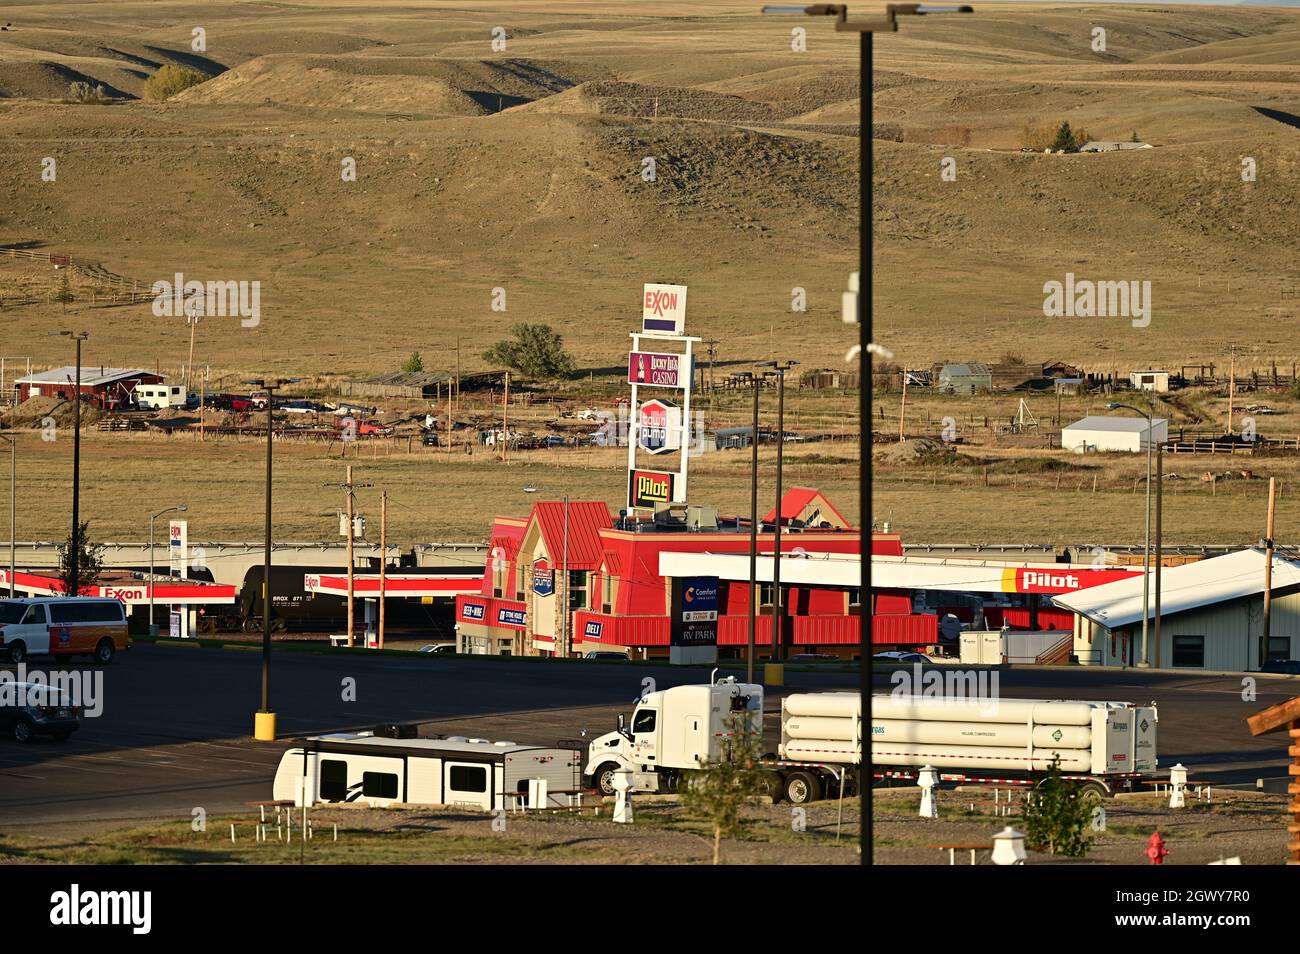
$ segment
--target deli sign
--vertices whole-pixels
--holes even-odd
[[[629,355],[628,383],[637,385],[680,388],[688,385],[687,369],[683,368],[683,354],[632,351]]]
[[[647,283],[644,287],[643,296],[643,333],[663,335],[681,335],[683,331],[686,307],[687,287],[678,285],[651,284]]]
[[[628,507],[652,509],[656,506],[673,502],[676,476],[672,473],[634,469],[629,472]]]

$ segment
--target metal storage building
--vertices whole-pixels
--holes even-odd
[[[980,363],[970,364],[946,364],[940,370],[938,376],[938,389],[945,393],[972,395],[979,392],[991,392],[993,385],[992,371],[988,365]]]
[[[1153,620],[1148,633],[1150,662],[1154,667],[1236,671],[1258,670],[1261,662],[1265,551],[1253,548],[1161,570],[1161,640],[1156,645]],[[1143,579],[1138,573],[1131,578],[1053,597],[1054,604],[1075,613],[1075,653],[1083,665],[1134,665],[1139,658],[1143,610]],[[1300,561],[1273,555],[1270,639],[1263,658],[1300,658]],[[1154,614],[1155,598],[1153,577],[1149,605]]]
[[[1168,441],[1168,421],[1156,417],[1151,428],[1145,417],[1088,416],[1061,429],[1061,448],[1083,453],[1088,452],[1131,452],[1146,451],[1149,431],[1153,431],[1157,447]]]

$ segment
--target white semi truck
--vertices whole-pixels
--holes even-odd
[[[1037,784],[1056,758],[1062,774],[1105,796],[1156,770],[1157,708],[1121,702],[968,699],[958,700],[917,696],[873,696],[872,759],[876,779],[909,779],[924,765],[939,769],[942,780],[1024,785]],[[638,702],[628,725],[620,714],[619,728],[590,742],[584,774],[603,795],[614,793],[614,772],[631,771],[634,791],[672,791],[682,773],[725,758],[733,713],[743,713],[741,725],[761,739],[762,687],[727,678],[710,685],[682,686],[648,694]],[[856,792],[863,745],[861,698],[857,692],[794,693],[783,698],[778,751],[761,761],[773,774],[772,795],[799,804]]]
[[[618,729],[590,742],[584,774],[603,795],[614,794],[614,773],[626,770],[632,773],[632,791],[655,792],[674,790],[683,772],[695,770],[726,757],[728,738],[738,729],[762,738],[763,687],[726,678],[709,685],[681,686],[646,694],[636,705],[629,724],[620,714]],[[808,750],[806,758],[767,756],[761,762],[772,774],[772,795],[799,804],[837,793],[843,784],[847,795],[856,790],[857,772],[853,765],[860,760],[860,706],[856,710],[857,730],[851,726],[857,693],[823,693],[788,697],[783,703],[782,740],[791,724],[790,699],[818,699],[811,707],[843,713],[836,726],[836,735],[857,733],[857,752],[821,746]],[[793,731],[799,731],[797,719]]]

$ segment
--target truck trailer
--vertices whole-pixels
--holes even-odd
[[[1156,742],[1157,708],[1122,702],[970,699],[958,700],[920,696],[877,695],[873,696],[871,746],[874,780],[910,779],[925,765],[938,769],[942,780],[1033,786],[1042,780],[1056,759],[1061,775],[1104,797],[1157,770]],[[636,705],[629,726],[620,714],[618,730],[596,738],[589,746],[584,774],[601,794],[613,794],[615,772],[631,771],[633,791],[672,791],[683,774],[726,758],[733,713],[745,713],[741,724],[761,739],[762,687],[727,678],[710,685],[677,687],[645,695]],[[771,796],[796,804],[856,793],[863,754],[862,705],[857,691],[794,693],[782,698],[779,748],[759,760],[772,774]]]

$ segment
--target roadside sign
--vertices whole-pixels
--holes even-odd
[[[673,503],[676,477],[675,473],[634,469],[629,472],[628,505],[632,508],[652,509],[657,505]]]
[[[533,592],[539,596],[545,597],[553,594],[555,581],[554,572],[550,567],[546,558],[539,558],[533,563],[532,586]]]
[[[643,289],[643,333],[662,335],[681,335],[684,328],[686,307],[687,287],[678,285],[652,284],[646,283]]]
[[[187,520],[171,520],[169,533],[170,575],[182,578],[188,578],[188,555]]]
[[[667,353],[632,351],[629,356],[628,383],[637,385],[678,388],[685,387],[689,382],[689,369],[683,366],[683,355]]]
[[[715,662],[717,657],[718,621],[720,598],[720,585],[718,576],[676,577],[672,581],[672,613],[670,621],[670,664],[694,664]]]
[[[674,404],[656,399],[643,403],[639,409],[638,420],[638,442],[640,447],[651,454],[658,454],[680,448],[681,413],[679,408]]]

